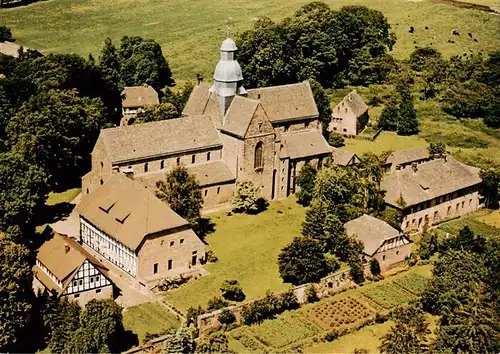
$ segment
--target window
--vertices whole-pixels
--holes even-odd
[[[464,208],[465,202],[463,201],[462,200],[461,207]]]
[[[419,218],[418,225],[418,227],[420,227],[422,222],[422,218]]]
[[[155,263],[153,266],[153,273],[156,274],[158,273],[158,263]]]
[[[180,244],[183,244],[184,240],[185,239],[180,239]]]
[[[103,169],[104,164],[103,166],[103,162],[100,162],[101,169],[102,167]]]
[[[89,189],[87,187],[86,192],[86,194],[89,194]]]
[[[208,191],[206,188],[204,191],[204,196],[206,197],[208,193]]]
[[[304,127],[305,125],[305,129],[308,129],[309,127],[310,122],[308,121],[306,121]]]
[[[397,250],[396,253],[397,256],[399,254],[399,250]]]
[[[471,206],[472,200],[473,199],[469,199],[469,206]]]
[[[438,211],[435,211],[434,214],[434,219],[435,221],[438,217]]]
[[[194,164],[196,160],[196,155],[192,155],[192,163]]]
[[[75,279],[73,282],[73,286],[75,287],[79,284],[78,283]]]
[[[447,211],[448,216],[451,212],[451,206],[449,206],[447,210]]]
[[[74,298],[79,298],[80,294],[76,294],[75,293]]]
[[[95,281],[98,282],[99,282],[99,277],[100,279],[99,275],[96,275],[95,277]]]
[[[144,171],[145,173],[148,172],[148,163],[145,163],[144,166]]]
[[[409,227],[409,221],[407,221],[406,224],[406,229],[410,228]]]
[[[100,293],[101,291],[101,289],[97,289],[96,292],[96,293]]]
[[[83,279],[80,279],[79,281],[79,285],[83,285]]]
[[[220,187],[217,187],[217,194],[220,194]]]
[[[100,185],[104,184],[103,183],[103,180],[101,178],[100,180]]]
[[[382,260],[385,260],[386,259],[386,255],[383,255]]]
[[[211,157],[211,153],[209,151],[207,154],[207,161],[210,161]]]
[[[174,246],[174,241],[170,241],[170,247]]]
[[[168,261],[168,270],[171,270],[172,268],[172,261],[170,258]]]
[[[192,255],[196,255],[197,253],[196,249],[195,251],[192,251]]]
[[[258,123],[258,132],[260,133],[262,130],[262,124],[264,123]]]
[[[181,164],[180,163],[180,157],[177,157],[176,162],[177,165]]]
[[[258,142],[256,145],[255,149],[254,162],[254,168],[259,168],[263,167],[263,156],[262,158],[263,150],[263,144],[262,142]]]
[[[286,124],[284,127],[284,130],[286,133],[289,129],[289,124]]]
[[[160,169],[164,169],[165,165],[165,161],[163,159],[160,163]]]
[[[336,131],[337,131],[337,127],[334,127],[333,130]]]
[[[459,203],[457,203],[456,206],[456,211],[460,210],[459,209]]]
[[[90,279],[90,283],[92,284],[94,280],[94,277],[91,276]]]
[[[343,132],[347,132],[347,129],[345,128],[343,128]]]

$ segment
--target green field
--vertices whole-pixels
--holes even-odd
[[[205,268],[210,274],[174,290],[165,293],[166,300],[182,312],[186,311],[190,306],[199,306],[206,307],[208,299],[214,296],[220,296],[220,284],[227,279],[235,279],[239,281],[248,299],[263,296],[268,288],[273,292],[286,290],[288,285],[283,283],[278,273],[277,258],[280,250],[296,236],[300,235],[301,225],[305,215],[305,209],[296,203],[295,196],[282,201],[272,202],[268,210],[257,215],[236,214],[229,216],[224,212],[209,215],[215,224],[216,232],[207,236],[208,248],[213,250],[218,259],[217,263],[205,265]]]
[[[174,315],[157,303],[146,303],[136,306],[127,308],[123,313],[123,321],[125,329],[130,330],[138,336],[139,344],[142,344],[144,337],[146,333],[155,334],[164,333],[173,328],[178,328],[180,322]]]
[[[479,234],[487,238],[500,237],[500,213],[497,211],[492,211],[484,209],[460,218],[443,223],[438,226],[438,230],[443,233],[447,233],[455,235],[466,226],[469,226],[474,233]],[[493,226],[497,224],[497,227]]]
[[[194,79],[197,72],[201,72],[207,78],[211,77],[218,58],[218,47],[226,35],[228,23],[232,33],[249,29],[256,17],[265,15],[277,20],[292,14],[298,7],[311,1],[307,0],[282,1],[278,0],[238,1],[228,2],[224,0],[171,0],[167,1],[159,0],[81,0],[77,2],[69,0],[49,0],[10,9],[0,9],[0,25],[6,25],[12,28],[14,35],[21,44],[38,49],[46,53],[57,52],[74,52],[85,56],[98,53],[106,37],[110,37],[116,41],[124,35],[156,39],[160,43],[177,80]],[[493,14],[436,3],[430,1],[384,0],[326,0],[328,4],[337,9],[345,5],[365,5],[384,12],[398,38],[393,54],[398,58],[406,58],[416,46],[432,45],[439,49],[447,56],[461,53],[470,49],[492,51],[499,46],[500,17]],[[458,30],[462,36],[451,36],[452,29]],[[415,27],[415,34],[408,33],[409,26]],[[477,42],[467,36],[470,31]],[[451,39],[456,43],[447,43]]]
[[[69,203],[71,202],[80,194],[81,190],[80,188],[72,188],[74,189],[65,190],[67,191],[57,193],[55,192],[50,192],[47,199],[46,204],[46,205],[50,206],[55,205],[61,203]]]

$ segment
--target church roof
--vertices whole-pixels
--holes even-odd
[[[102,139],[105,148],[109,158],[113,163],[131,161],[156,156],[167,155],[180,152],[194,151],[204,148],[222,146],[220,139],[214,125],[208,115],[200,116],[184,117],[176,119],[165,120],[147,123],[103,129],[100,134],[99,139]]]
[[[204,114],[205,108],[210,95],[209,88],[211,87],[202,82],[194,87],[186,104],[183,110],[182,115],[189,116],[200,115]]]
[[[441,158],[422,163],[416,166],[416,171],[409,167],[395,171],[384,177],[381,184],[381,189],[386,191],[385,200],[389,205],[402,207],[398,205],[398,200],[402,197],[407,206],[411,206],[469,187],[479,184],[482,180],[479,176],[479,169],[461,163],[449,156],[445,158]]]
[[[37,258],[57,279],[63,283],[63,289],[67,282],[71,280],[71,276],[78,270],[85,260],[87,260],[94,265],[104,271],[108,269],[91,255],[78,243],[74,240],[66,236],[53,232],[51,232],[52,237],[48,240],[38,249]],[[60,289],[37,265],[34,270],[37,276],[42,283],[51,289],[56,290]]]
[[[300,83],[262,88],[248,89],[248,98],[260,101],[271,122],[278,122],[294,120],[306,118],[317,118],[319,114],[310,85],[308,80]]]
[[[235,96],[227,112],[224,120],[224,124],[222,130],[243,138],[245,135],[252,118],[259,104],[259,101],[253,100],[239,96]]]
[[[121,173],[115,173],[109,180],[93,192],[83,197],[80,203],[76,208],[78,214],[109,235],[133,250],[137,250],[147,235],[188,225],[190,224],[176,213],[167,205],[145,188],[130,179]]]
[[[281,157],[289,157],[291,159],[310,157],[331,153],[331,148],[319,131],[313,130],[307,130],[305,131],[301,131],[288,133],[284,133],[281,135],[281,139],[286,148],[286,156],[284,152]]]
[[[344,228],[349,236],[355,236],[364,244],[364,253],[368,255],[372,256],[386,240],[390,240],[401,235],[401,233],[384,221],[366,214],[365,214],[360,217],[344,224]]]
[[[227,39],[223,41],[221,46],[220,49],[222,51],[236,51],[237,49],[237,47],[235,43],[232,39],[228,38]]]
[[[154,89],[154,88],[148,85],[140,86],[125,87],[122,93],[123,98],[122,103],[122,107],[143,107],[152,105],[159,104],[158,93]]]
[[[235,181],[236,177],[231,172],[225,163],[221,160],[215,161],[198,164],[194,164],[186,166],[189,172],[195,176],[199,182],[201,187],[224,183],[228,182]]]

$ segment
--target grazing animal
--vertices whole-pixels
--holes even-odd
[[[411,26],[409,30],[409,33],[414,33],[415,30],[413,26]]]

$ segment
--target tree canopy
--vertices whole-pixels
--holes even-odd
[[[292,15],[277,24],[266,17],[258,19],[251,30],[244,31],[236,40],[239,51],[239,61],[241,65],[246,86],[251,87],[278,85],[299,82],[310,78],[314,79],[325,87],[339,87],[348,84],[358,85],[378,82],[386,76],[391,59],[387,54],[395,42],[394,35],[389,32],[390,26],[381,12],[362,6],[345,6],[336,12],[323,2],[315,1],[303,6]]]

